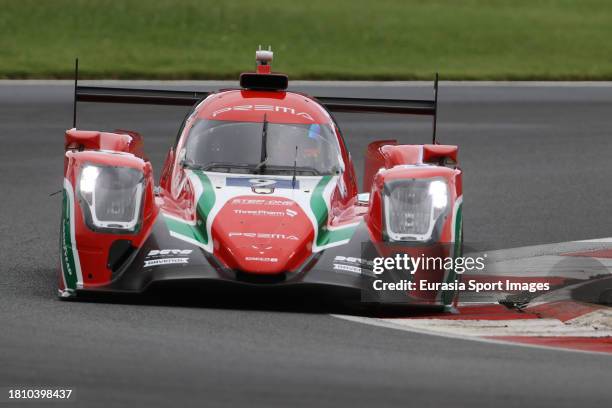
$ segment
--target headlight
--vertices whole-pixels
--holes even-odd
[[[446,214],[449,204],[448,184],[443,179],[414,179],[412,180],[398,180],[385,184],[384,207],[384,213],[386,232],[389,238],[394,241],[417,241],[421,242],[430,240],[443,215]]]
[[[85,165],[81,170],[78,185],[80,201],[87,225],[94,231],[103,230],[111,230],[127,232],[135,232],[139,227],[144,187],[144,178],[142,172],[136,169],[124,167],[90,165]]]

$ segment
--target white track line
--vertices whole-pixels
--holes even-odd
[[[478,328],[478,320],[469,321],[434,319],[383,319],[349,315],[330,314],[333,317],[358,323],[427,335],[433,335],[442,337],[505,345],[562,351],[595,354],[612,356],[612,353],[547,346],[543,345],[522,343],[486,338],[478,336],[511,336],[530,335],[535,337],[549,335],[554,337],[559,336],[584,336],[588,331],[587,327],[597,324],[603,326],[603,335],[598,334],[592,337],[606,337],[612,335],[612,320],[611,311],[607,310],[572,319],[569,325],[554,319],[537,319],[521,321],[487,321]],[[593,244],[594,249],[600,248],[602,244],[612,242],[612,237],[599,239],[533,246],[494,251],[496,259],[510,259],[520,261],[523,257],[528,258],[563,253],[585,251],[585,244]],[[508,325],[513,327],[504,327]]]
[[[612,353],[575,349],[564,348],[524,343],[512,342],[504,340],[493,339],[455,334],[444,332],[438,332],[421,328],[414,328],[404,326],[384,320],[348,315],[331,314],[330,316],[341,319],[357,323],[403,331],[426,335],[430,335],[459,340],[466,340],[484,343],[519,347],[523,347],[541,349],[551,351],[561,351],[578,353],[604,355],[612,356]]]

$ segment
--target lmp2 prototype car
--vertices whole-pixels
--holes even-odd
[[[75,80],[74,127],[66,132],[60,252],[59,298],[84,298],[89,294],[140,293],[169,284],[183,284],[189,287],[205,286],[211,282],[257,288],[333,288],[359,295],[377,279],[363,256],[364,245],[382,248],[387,243],[446,244],[446,256],[460,256],[461,239],[462,173],[457,164],[457,146],[435,144],[435,119],[437,107],[437,76],[434,101],[318,97],[287,91],[288,76],[271,72],[272,52],[256,51],[256,71],[240,75],[240,88],[208,92],[90,87],[77,85],[78,65]],[[141,135],[131,131],[102,132],[76,129],[77,101],[192,106],[167,154],[157,187],[154,182],[152,166],[143,154]],[[351,155],[331,112],[367,112],[433,115],[434,144],[400,146],[394,139],[372,142],[367,149],[362,191],[360,195]],[[430,306],[452,306],[457,294],[416,289],[402,292],[403,303]],[[448,282],[457,278],[452,268],[433,271],[418,271],[411,278]]]

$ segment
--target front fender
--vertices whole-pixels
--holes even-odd
[[[150,234],[158,212],[158,208],[155,202],[153,173],[151,163],[130,153],[125,153],[87,150],[83,151],[69,150],[65,153],[65,164],[62,215],[60,238],[60,256],[61,266],[59,284],[60,293],[87,287],[93,287],[106,284],[112,280],[114,274],[144,242]],[[107,228],[99,230],[94,229],[86,223],[83,197],[79,192],[79,179],[84,167],[90,165],[134,169],[142,173],[142,196],[139,209],[140,213],[137,225],[133,230],[124,231]]]

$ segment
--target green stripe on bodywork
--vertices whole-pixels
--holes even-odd
[[[210,180],[204,173],[194,171],[193,173],[198,177],[202,184],[203,191],[198,201],[197,206],[197,211],[198,219],[202,221],[203,227],[203,232],[206,240],[205,243],[209,242],[208,241],[206,226],[206,221],[215,203],[216,197],[214,189]],[[200,225],[199,221],[197,225]]]
[[[312,195],[310,204],[314,214],[317,221],[319,233],[323,227],[326,226],[328,218],[328,213],[327,204],[323,196],[323,193],[326,187],[329,183],[332,177],[328,175],[329,176],[323,176],[315,188]]]
[[[177,234],[182,235],[193,240],[206,244],[208,240],[207,239],[206,232],[205,228],[202,228],[197,225],[191,225],[181,221],[168,217],[164,217],[167,226],[169,230]]]
[[[320,247],[337,242],[350,239],[356,230],[356,225],[349,226],[332,230],[328,230],[327,226],[329,214],[328,213],[327,203],[324,198],[323,194],[332,177],[328,175],[329,176],[323,176],[315,188],[311,198],[310,205],[316,219],[318,228],[316,245]]]
[[[455,221],[455,230],[453,258],[462,257],[462,213],[462,204],[460,204],[457,210]],[[452,302],[455,295],[455,291],[443,291],[442,296],[442,300],[444,305],[450,305]],[[445,281],[447,283],[454,282],[457,278],[457,274],[454,268],[448,271],[448,275]]]
[[[349,226],[343,227],[336,230],[325,230],[325,236],[323,241],[319,239],[317,241],[322,243],[318,243],[319,246],[337,242],[350,239],[353,235],[357,227],[357,223]]]
[[[71,212],[72,200],[65,188],[64,187],[63,194],[61,232],[61,252],[62,272],[63,272],[66,284],[66,289],[75,290],[77,285],[77,274],[74,256],[74,248],[72,247],[71,226],[71,220],[70,216]]]
[[[214,189],[210,180],[205,174],[201,172],[193,171],[193,174],[197,176],[202,185],[202,192],[196,205],[196,224],[192,225],[169,217],[164,217],[168,229],[174,233],[179,234],[207,245],[209,241],[207,229],[207,219],[215,203],[216,197]]]

